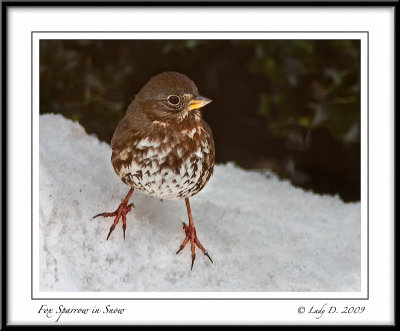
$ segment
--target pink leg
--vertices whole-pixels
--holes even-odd
[[[183,228],[185,232],[186,236],[179,249],[176,253],[177,254],[183,249],[190,239],[192,256],[192,260],[191,269],[192,270],[195,258],[196,257],[195,252],[195,245],[197,245],[202,251],[210,260],[213,264],[213,262],[211,258],[208,253],[201,244],[197,237],[196,232],[194,225],[193,219],[192,218],[190,206],[188,198],[185,198],[189,221],[189,226],[187,226],[184,222],[183,224]]]

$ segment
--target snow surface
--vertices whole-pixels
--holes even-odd
[[[114,218],[91,218],[98,213],[114,211],[130,189],[115,174],[110,161],[111,150],[109,145],[101,142],[94,136],[89,136],[79,124],[66,119],[60,115],[40,115],[40,261],[40,291],[229,291],[319,291],[360,291],[360,203],[344,203],[337,197],[318,195],[295,187],[270,172],[245,171],[231,164],[216,165],[214,174],[204,189],[190,200],[197,235],[214,260],[214,265],[198,249],[194,268],[191,272],[190,244],[179,255],[175,254],[184,237],[182,222],[188,222],[184,200],[162,200],[134,192],[130,201],[136,205],[127,216],[126,242],[123,241],[121,221],[107,242],[106,237]]]

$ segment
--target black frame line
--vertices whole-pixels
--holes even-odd
[[[8,260],[7,259],[7,249],[8,245],[7,232],[7,224],[9,212],[8,211],[8,180],[7,176],[8,172],[7,158],[8,152],[7,142],[8,132],[8,117],[7,80],[8,82],[7,65],[8,61],[6,48],[8,43],[6,29],[8,23],[6,10],[2,7],[2,14],[1,12],[2,26],[1,38],[2,44],[6,47],[2,47],[1,62],[2,69],[1,70],[3,81],[2,79],[1,94],[2,113],[1,126],[1,142],[2,156],[1,154],[2,167],[1,180],[2,186],[1,190],[2,204],[1,212],[3,221],[2,223],[1,234],[2,241],[1,246],[1,263],[2,267],[1,274],[1,285],[2,297],[0,303],[4,308],[0,316],[1,326],[6,323],[8,310],[7,303],[8,303],[7,288],[7,277],[6,268]]]
[[[369,285],[370,280],[369,273],[369,31],[31,31],[31,300],[102,300],[145,300],[149,301],[182,300],[217,300],[221,301],[242,300],[333,300],[369,300]],[[367,297],[363,298],[307,298],[231,298],[227,297],[219,298],[189,298],[185,297],[179,298],[116,298],[104,297],[98,298],[94,297],[82,298],[66,298],[62,297],[58,298],[37,297],[33,297],[33,39],[34,33],[75,33],[79,34],[86,33],[139,33],[196,33],[244,33],[314,33],[366,33],[367,36],[366,41],[367,52],[366,56],[367,66],[367,85],[366,89],[367,97],[367,135],[366,139],[367,143],[367,165],[367,195],[366,199],[367,209]],[[136,40],[132,39],[116,38],[118,39],[105,39],[108,40]],[[66,38],[60,40],[75,40],[77,39]],[[227,40],[225,39],[210,39],[213,40]],[[360,60],[360,73],[362,74]],[[39,39],[42,40],[53,40],[51,39]],[[107,292],[97,292],[100,293],[109,293]],[[361,148],[360,150],[360,158],[361,156]],[[19,3],[12,3],[14,5]],[[97,38],[90,38],[94,40]],[[5,66],[3,61],[3,68]]]
[[[346,6],[371,7],[396,6],[399,0],[348,0],[296,0],[251,0],[247,2],[242,0],[219,0],[215,1],[211,0],[195,0],[191,1],[183,0],[164,1],[156,0],[141,1],[121,0],[113,2],[108,0],[98,1],[81,1],[77,0],[68,1],[62,0],[57,2],[53,0],[43,1],[35,1],[34,7],[54,7],[54,5],[65,7],[87,6],[104,7],[145,7],[156,6],[160,8],[175,7],[256,7],[283,7],[287,6],[296,7],[341,7]],[[26,1],[6,1],[7,6],[17,7],[32,6],[32,2]]]

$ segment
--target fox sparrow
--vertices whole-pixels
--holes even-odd
[[[190,209],[189,198],[197,193],[205,186],[213,172],[215,152],[211,129],[201,117],[200,108],[212,101],[199,95],[198,90],[194,82],[184,75],[176,72],[164,72],[155,76],[142,88],[128,108],[125,116],[121,121],[115,131],[111,142],[112,152],[111,160],[114,170],[123,182],[131,187],[128,193],[115,212],[99,214],[95,216],[116,217],[107,236],[107,240],[120,219],[122,219],[123,236],[125,241],[126,216],[133,205],[128,203],[134,189],[152,196],[164,199],[185,199],[189,221],[189,225],[183,224],[186,236],[177,253],[178,254],[190,240],[192,257],[191,270],[195,259],[195,244],[213,262],[208,253],[201,244],[197,237]]]

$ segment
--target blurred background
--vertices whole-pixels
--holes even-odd
[[[185,74],[195,82],[201,94],[214,100],[203,111],[203,116],[212,128],[216,147],[216,163],[224,163],[230,161],[245,169],[269,169],[298,186],[323,194],[337,194],[345,201],[360,201],[360,40],[40,40],[40,113],[59,113],[81,124],[87,132],[96,134],[100,140],[110,143],[112,135],[127,107],[141,87],[155,74],[165,71],[177,71]]]

